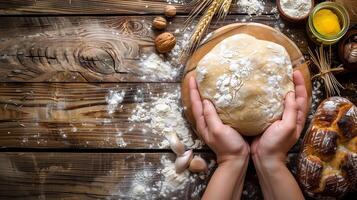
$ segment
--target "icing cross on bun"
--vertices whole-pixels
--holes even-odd
[[[285,48],[282,46],[273,42],[258,39],[248,34],[236,34],[225,39],[219,43],[198,62],[196,70],[196,80],[198,84],[198,88],[202,98],[211,100],[214,104],[220,117],[224,123],[230,125],[243,135],[250,136],[259,135],[270,125],[275,121],[281,118],[284,108],[284,98],[289,91],[294,91],[294,85],[292,79],[293,70],[290,58]]]
[[[332,97],[322,102],[318,108],[312,120],[304,139],[298,161],[298,179],[304,191],[309,195],[317,198],[338,197],[349,191],[357,189],[357,109],[355,105],[345,98],[339,97]]]

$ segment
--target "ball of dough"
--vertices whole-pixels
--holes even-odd
[[[196,70],[196,78],[201,97],[212,101],[215,105],[218,113],[223,122],[231,126],[243,135],[250,136],[260,135],[265,129],[275,121],[281,118],[283,112],[285,95],[290,91],[294,91],[294,85],[292,79],[293,70],[290,58],[284,47],[275,43],[263,40],[256,39],[255,37],[245,34],[236,34],[225,39],[219,43],[207,54],[199,61]]]

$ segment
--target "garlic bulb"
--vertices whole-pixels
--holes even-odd
[[[357,42],[350,42],[345,45],[344,52],[344,58],[350,63],[356,63],[357,61]]]

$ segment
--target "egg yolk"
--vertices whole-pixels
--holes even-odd
[[[321,34],[328,37],[334,36],[338,34],[341,30],[341,27],[337,15],[330,10],[328,9],[321,9],[314,15],[313,20],[313,24],[316,30]]]

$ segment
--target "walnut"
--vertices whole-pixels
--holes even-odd
[[[167,20],[165,18],[161,17],[155,17],[152,24],[154,28],[158,29],[159,30],[164,30],[167,26]]]
[[[155,44],[156,50],[160,53],[165,53],[169,52],[173,49],[176,44],[176,39],[174,35],[168,32],[166,32],[157,36],[155,40]]]
[[[174,17],[176,14],[176,7],[171,5],[167,5],[165,8],[165,16],[168,17]]]

